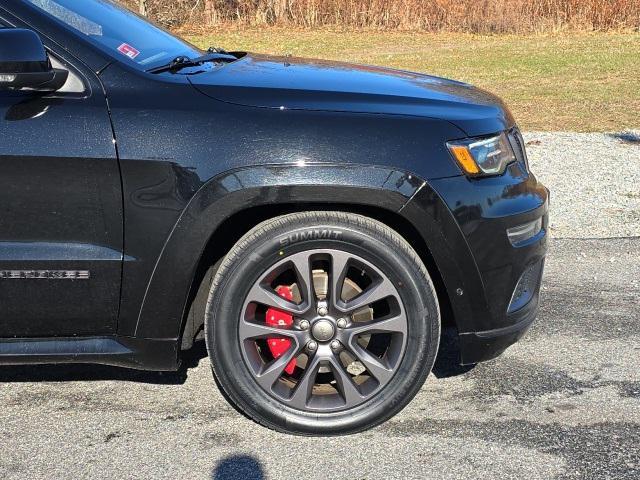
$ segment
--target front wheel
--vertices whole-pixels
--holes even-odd
[[[440,318],[436,294],[428,272],[417,254],[400,235],[382,223],[359,215],[337,212],[308,212],[282,216],[257,225],[237,243],[221,263],[211,287],[205,322],[207,344],[215,376],[230,401],[241,411],[263,425],[283,432],[311,435],[331,435],[353,433],[375,426],[395,415],[416,395],[431,370],[438,349]]]

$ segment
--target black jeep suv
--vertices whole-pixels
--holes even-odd
[[[536,315],[546,244],[548,193],[529,170],[523,139],[507,107],[495,96],[466,84],[411,72],[314,60],[266,56],[213,48],[203,52],[107,0],[2,0],[0,7],[0,204],[0,364],[84,362],[165,371],[178,369],[182,353],[199,337],[205,337],[214,374],[230,403],[259,422],[277,430],[305,434],[338,434],[360,431],[385,421],[404,407],[418,391],[431,370],[439,345],[441,319],[453,322],[458,332],[463,365],[492,359],[521,337]]]

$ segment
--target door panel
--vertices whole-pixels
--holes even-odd
[[[57,59],[75,73],[71,78],[84,82],[84,93],[78,93],[77,83],[70,92],[47,95],[19,92],[0,92],[0,297],[0,337],[65,336],[107,334],[116,332],[120,291],[123,243],[122,197],[120,175],[106,101],[100,85],[92,72],[83,69],[76,61],[73,66],[58,54]]]

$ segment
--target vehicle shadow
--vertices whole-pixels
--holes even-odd
[[[234,455],[220,460],[214,469],[211,476],[212,480],[263,480],[265,476],[262,465],[259,460],[252,456],[248,455]]]
[[[192,349],[183,353],[183,361],[179,370],[175,372],[150,372],[100,365],[76,364],[0,366],[0,383],[21,382],[61,382],[84,381],[102,381],[109,380],[153,384],[181,385],[186,381],[188,370],[197,366],[207,355],[205,341],[197,341]],[[438,378],[447,378],[463,374],[471,370],[474,366],[459,366],[459,350],[455,328],[445,328],[441,334],[440,347],[433,370],[434,375]]]

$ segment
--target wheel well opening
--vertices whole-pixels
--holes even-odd
[[[238,212],[225,220],[211,236],[202,254],[192,285],[188,301],[187,315],[183,322],[182,343],[182,350],[189,349],[202,330],[204,323],[204,316],[211,282],[221,261],[242,236],[259,223],[284,214],[308,211],[336,211],[360,214],[382,222],[400,234],[416,251],[427,268],[435,287],[440,307],[443,327],[456,326],[448,294],[438,268],[424,239],[410,222],[397,213],[383,208],[365,205],[314,203],[295,203],[252,207]]]

